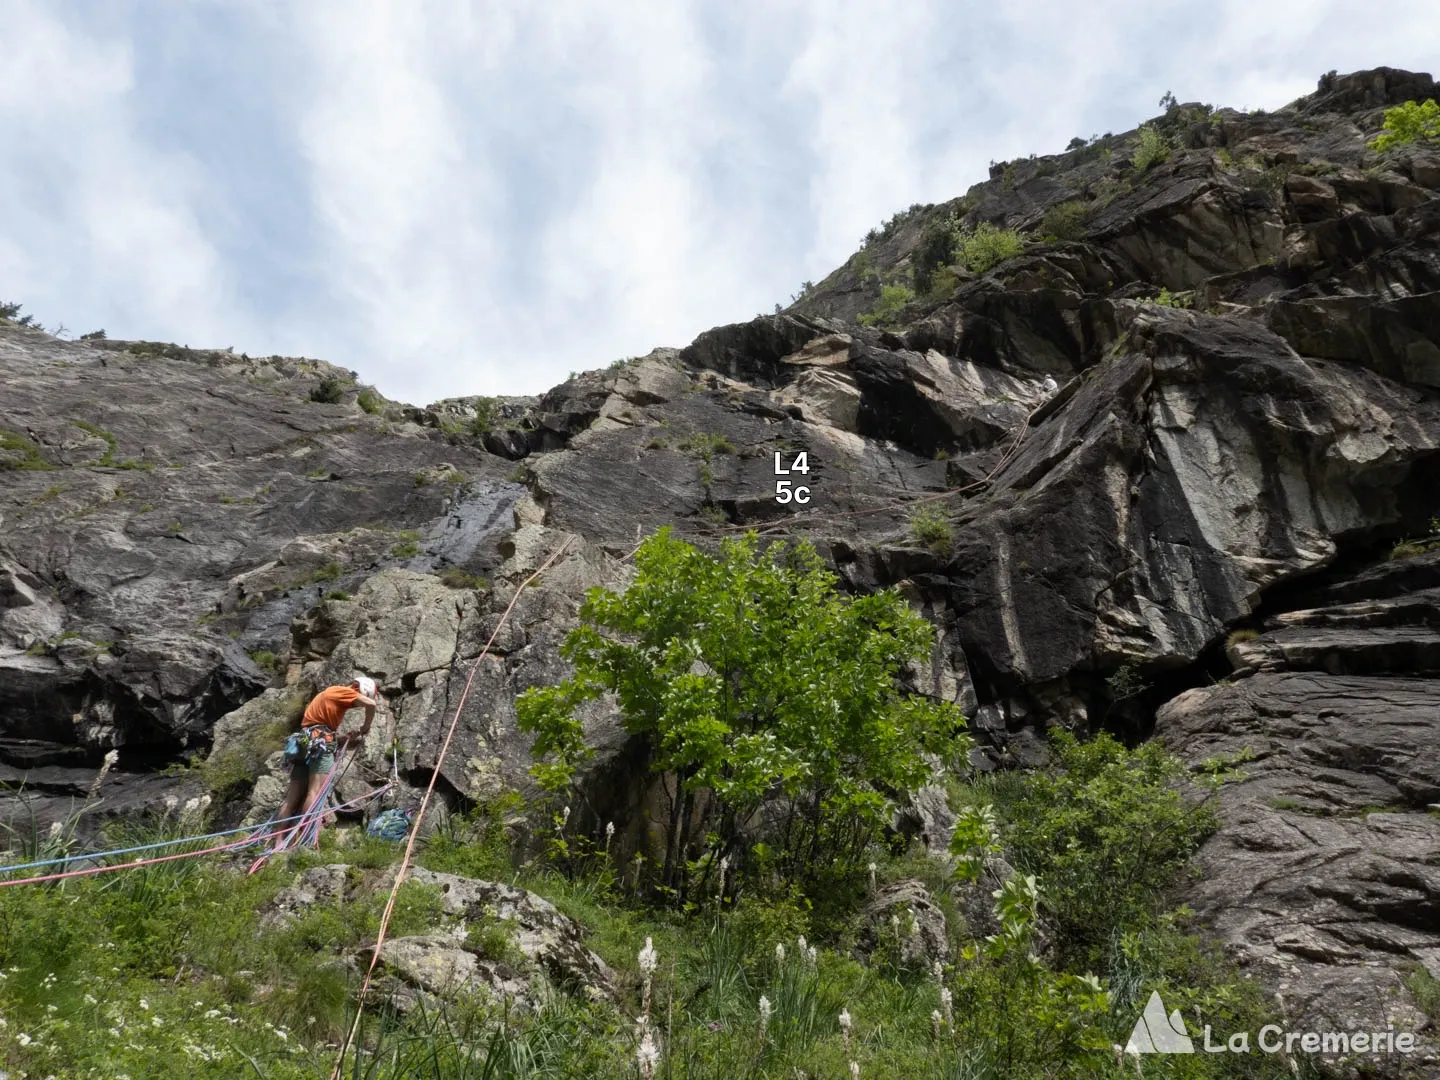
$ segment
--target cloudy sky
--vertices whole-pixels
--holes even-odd
[[[753,317],[843,262],[869,228],[909,203],[945,200],[985,177],[990,160],[1060,151],[1072,136],[1127,129],[1156,113],[1161,94],[1239,107],[1274,108],[1312,90],[1320,73],[1385,65],[1436,71],[1440,29],[1432,0],[1212,0],[1208,3],[944,0],[445,0],[0,0],[0,300],[19,301],[47,326],[267,354],[313,355],[353,368],[388,395],[417,403],[457,394],[538,392],[579,371],[664,345],[683,345],[709,326]]]

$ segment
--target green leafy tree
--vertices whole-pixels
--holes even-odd
[[[814,883],[815,871],[860,873],[861,860],[886,820],[894,794],[923,786],[930,774],[926,753],[954,762],[970,747],[958,709],[899,689],[901,667],[928,654],[933,628],[892,590],[852,598],[836,594],[836,580],[808,544],[761,549],[755,534],[723,542],[716,556],[673,538],[666,529],[648,539],[636,553],[637,576],[624,594],[591,589],[561,651],[576,673],[557,686],[527,690],[516,702],[520,728],[536,735],[534,775],[545,789],[564,791],[588,755],[577,709],[608,691],[616,696],[628,731],[646,744],[651,768],[675,780],[665,828],[663,886],[683,902],[691,886],[706,887],[690,877],[728,857],[732,884],[758,869],[776,874],[785,885]]]
[[[1384,118],[1383,133],[1369,144],[1372,150],[1383,151],[1416,142],[1440,143],[1440,103],[1433,99],[1428,99],[1422,103],[1411,101],[1386,110]]]

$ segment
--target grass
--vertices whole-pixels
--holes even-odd
[[[343,572],[343,567],[338,561],[332,560],[294,582],[291,587],[300,587],[337,580]]]
[[[442,583],[450,588],[460,590],[483,590],[489,587],[489,581],[481,576],[469,573],[458,567],[448,567],[439,576]]]
[[[1227,637],[1225,645],[1227,649],[1239,644],[1257,639],[1260,635],[1258,630],[1251,628],[1243,628],[1232,631]]]
[[[716,433],[698,432],[685,437],[676,447],[680,450],[693,453],[704,461],[709,463],[715,454],[734,454],[734,447],[725,436]]]
[[[366,387],[360,390],[357,396],[356,403],[366,414],[377,415],[383,411],[384,399],[374,388]]]
[[[1050,1003],[1045,961],[1008,968],[981,952],[950,908],[951,961],[939,976],[859,956],[846,917],[823,929],[805,898],[753,893],[720,908],[657,909],[635,902],[623,876],[630,852],[569,830],[562,839],[579,861],[520,860],[507,840],[524,807],[512,796],[450,819],[420,844],[417,861],[432,870],[516,883],[543,896],[586,929],[586,944],[612,965],[620,997],[615,1003],[557,991],[537,1013],[463,994],[400,1017],[377,994],[361,1029],[361,1051],[346,1059],[344,1080],[462,1080],[557,1077],[633,1080],[641,982],[635,956],[648,937],[658,954],[649,1010],[663,1050],[658,1077],[844,1077],[855,1060],[863,1076],[934,1080],[1045,1076],[1098,1080],[1116,1075],[1107,1046],[1125,1039],[1152,988],[1191,1019],[1198,1011],[1219,1031],[1254,1030],[1272,1018],[1262,992],[1190,933],[1184,910],[1109,924],[1097,957],[1109,998],[1098,1013],[1079,1019]],[[172,1076],[210,1080],[247,1075],[286,1080],[328,1075],[358,987],[343,963],[374,937],[387,891],[373,887],[374,871],[394,863],[399,848],[376,840],[342,846],[328,830],[318,851],[298,853],[249,876],[211,860],[150,865],[52,887],[0,889],[0,1012],[0,1071],[86,1080]],[[950,785],[954,806],[991,804],[1007,837],[1018,827],[1023,857],[1087,868],[1104,896],[1112,862],[1076,857],[1067,832],[1046,848],[1050,823],[1088,826],[1118,798],[1139,815],[1160,788],[1129,782],[1136,763],[1110,748],[1104,774],[1072,760],[1071,771],[1110,776],[1106,786],[1076,788],[1058,774],[1038,785],[1030,775],[1006,774]],[[261,912],[306,867],[344,861],[351,866],[346,898],[312,904],[287,924],[262,927]],[[1145,1062],[1154,1077],[1284,1079],[1291,1071],[1274,1055],[1254,1055],[1238,1073],[1230,1059],[1196,1054],[1176,1073],[1164,1058]],[[437,891],[409,882],[401,890],[390,936],[463,931],[441,908]],[[484,917],[456,937],[483,956],[526,971],[511,923]],[[925,855],[874,851],[880,883],[915,878],[943,892],[949,884],[942,866]],[[142,830],[112,826],[105,840],[116,846],[182,833],[172,820]],[[238,753],[259,754],[283,734],[285,702]],[[205,765],[222,788],[243,770],[229,762]],[[1411,989],[1434,1009],[1435,982],[1416,974]],[[1125,828],[1107,842],[1141,842],[1138,831]],[[842,1008],[854,1018],[848,1039],[837,1022]],[[759,1001],[763,994],[770,1010],[762,1032]],[[935,1028],[931,1016],[943,1009],[952,1014]],[[818,946],[813,963],[798,938]]]
[[[948,556],[952,552],[954,538],[953,527],[948,517],[943,510],[933,506],[923,506],[916,509],[910,517],[909,530],[913,539],[935,553]]]
[[[419,542],[421,538],[420,532],[412,530],[402,530],[398,535],[397,542],[390,548],[390,555],[395,558],[404,559],[412,558],[420,554]]]
[[[35,442],[21,433],[0,428],[0,470],[25,471],[40,471],[51,470],[56,467],[45,460]],[[13,456],[19,454],[18,459]]]

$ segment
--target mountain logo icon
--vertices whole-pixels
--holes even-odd
[[[1158,992],[1153,990],[1141,1016],[1137,1021],[1125,1047],[1125,1053],[1194,1053],[1194,1047],[1178,1009],[1168,1015]]]

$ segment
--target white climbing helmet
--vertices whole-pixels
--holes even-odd
[[[357,675],[352,681],[362,695],[374,699],[376,692],[376,684],[371,678],[361,675]]]

